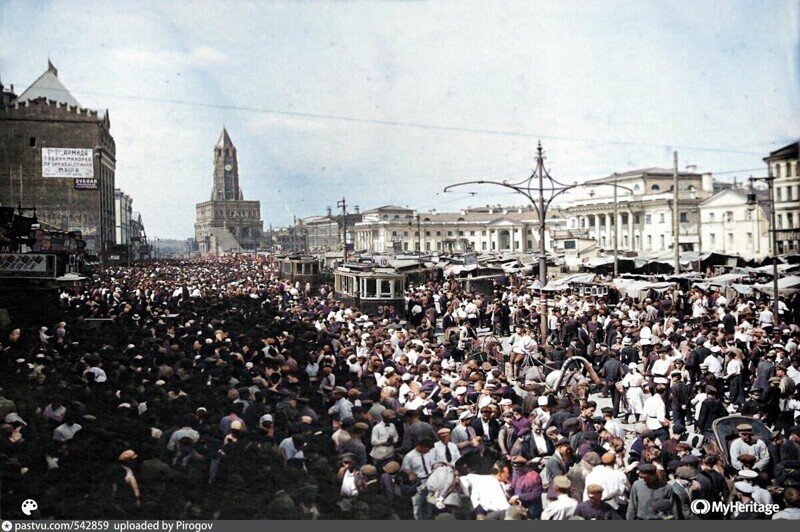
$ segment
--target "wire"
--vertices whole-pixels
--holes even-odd
[[[200,102],[194,102],[182,100],[118,94],[76,90],[71,92],[79,94],[117,98],[140,101],[145,101],[197,107],[261,113],[348,122],[431,130],[504,136],[509,136],[602,144],[675,149],[698,151],[752,155],[763,155],[763,153],[728,149],[722,148],[681,145],[669,145],[618,140],[550,135],[539,133],[516,131],[461,127],[390,120],[364,118],[329,114],[279,110],[272,109]],[[53,91],[58,89],[49,89]]]

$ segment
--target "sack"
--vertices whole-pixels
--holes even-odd
[[[615,383],[615,387],[618,392],[623,393],[624,393],[625,389],[624,384],[620,381]]]

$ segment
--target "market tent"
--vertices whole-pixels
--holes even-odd
[[[789,295],[800,292],[800,276],[787,276],[778,280],[778,289],[779,295]],[[766,294],[773,295],[773,283],[766,283],[753,285],[753,288],[758,290]]]
[[[653,282],[630,279],[616,279],[612,282],[623,297],[630,297],[641,300],[645,297],[650,290],[662,293],[675,287],[675,283],[667,282]]]

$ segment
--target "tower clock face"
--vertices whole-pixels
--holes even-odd
[[[231,171],[232,169],[232,165],[230,164],[226,164],[224,168],[227,171]]]

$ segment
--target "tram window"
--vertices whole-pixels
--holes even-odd
[[[377,295],[377,283],[376,279],[366,278],[368,279],[364,279],[365,286],[364,291],[364,297],[371,298],[375,298]]]
[[[380,280],[380,289],[379,296],[385,298],[389,298],[393,297],[392,289],[393,281],[389,280]]]

